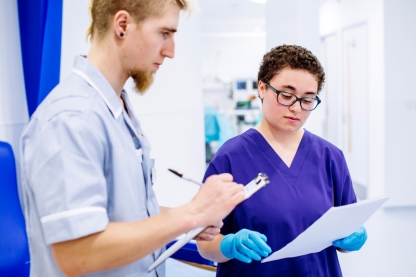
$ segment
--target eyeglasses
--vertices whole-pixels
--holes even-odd
[[[300,105],[303,110],[310,111],[314,110],[321,102],[321,101],[317,95],[316,98],[305,97],[307,98],[300,98],[293,94],[288,92],[276,90],[276,89],[266,82],[264,82],[271,90],[277,94],[277,102],[282,105],[285,106],[291,106],[297,102],[298,100],[300,103]]]

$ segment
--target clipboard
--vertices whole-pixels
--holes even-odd
[[[208,227],[199,227],[192,230],[186,234],[168,249],[160,255],[156,261],[149,267],[148,272],[153,270],[168,258],[175,253],[187,243],[195,237],[200,233]],[[245,186],[245,200],[249,198],[260,189],[267,185],[269,182],[267,175],[263,173],[259,173],[252,181]]]

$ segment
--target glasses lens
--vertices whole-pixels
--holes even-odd
[[[301,104],[302,108],[306,110],[311,110],[315,109],[318,103],[319,102],[315,99],[311,98],[304,98],[303,100],[302,98]]]
[[[282,93],[279,93],[277,101],[281,104],[284,105],[291,105],[296,99],[296,98],[293,94],[285,92],[280,92]]]

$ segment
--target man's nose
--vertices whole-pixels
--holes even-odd
[[[161,55],[164,57],[173,58],[174,58],[175,52],[175,43],[174,39],[170,39],[172,40],[167,41],[162,49]]]

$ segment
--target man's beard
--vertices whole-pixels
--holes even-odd
[[[142,95],[149,89],[153,82],[154,78],[154,74],[147,71],[143,71],[137,70],[131,72],[131,78],[134,80],[135,84],[134,88],[136,92]]]

